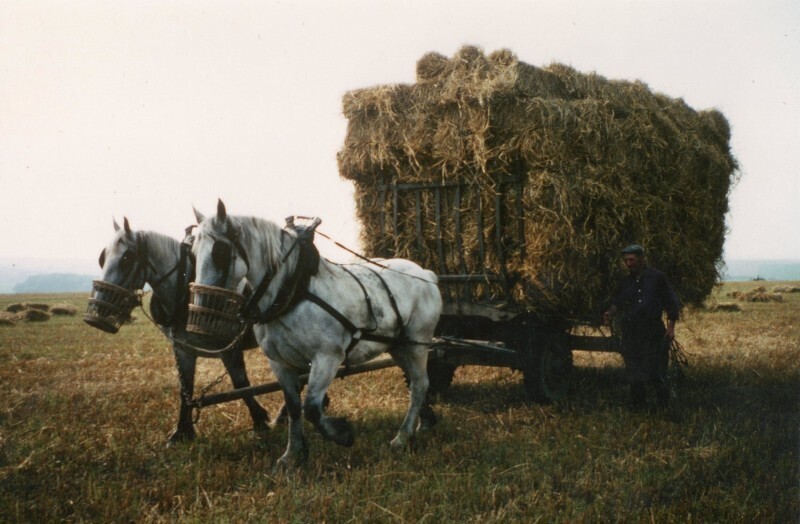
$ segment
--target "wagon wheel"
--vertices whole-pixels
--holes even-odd
[[[569,391],[571,376],[573,369],[573,362],[571,350],[567,347],[563,336],[557,334],[546,336],[542,345],[537,347],[534,341],[531,346],[525,360],[523,370],[523,381],[527,396],[530,400],[541,403],[549,403],[564,398]]]

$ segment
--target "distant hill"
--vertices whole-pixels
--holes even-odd
[[[50,293],[92,291],[92,282],[95,277],[90,275],[84,275],[69,273],[53,273],[47,274],[33,275],[13,286],[13,293]]]
[[[752,260],[726,260],[727,269],[722,279],[729,281],[748,281],[757,279],[772,280],[800,280],[800,261]]]
[[[85,279],[87,275],[96,275],[91,278],[99,278],[101,273],[96,260],[92,259],[44,259],[9,257],[0,257],[0,294],[17,293],[16,287],[24,284],[32,277],[41,277],[53,274],[79,276]],[[55,277],[52,281],[58,291],[48,289],[41,292],[58,292],[64,287],[63,280]],[[74,285],[69,285],[69,289],[74,289]],[[83,290],[82,286],[79,291]]]

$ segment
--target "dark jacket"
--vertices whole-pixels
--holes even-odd
[[[633,324],[648,325],[661,320],[662,312],[666,312],[669,320],[677,321],[680,310],[680,304],[669,282],[664,273],[649,267],[645,267],[639,276],[629,275],[622,279],[612,302],[622,313],[623,324]]]

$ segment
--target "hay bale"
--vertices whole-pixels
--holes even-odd
[[[15,303],[6,307],[6,311],[12,313],[16,313],[23,310],[27,308],[26,304],[19,303]]]
[[[726,302],[724,303],[716,303],[710,306],[709,309],[711,311],[734,312],[738,312],[742,310],[737,303],[733,302]]]
[[[24,303],[25,307],[29,309],[33,309],[35,310],[48,312],[50,308],[49,304],[43,303]]]
[[[800,286],[783,285],[773,286],[772,293],[800,293]]]
[[[417,62],[417,84],[382,86],[348,92],[343,99],[343,111],[349,122],[344,145],[338,155],[340,176],[354,182],[362,246],[369,256],[410,258],[441,273],[509,275],[513,300],[530,310],[569,316],[594,316],[613,290],[620,269],[617,263],[619,248],[634,241],[646,245],[651,262],[669,275],[683,303],[701,304],[717,282],[725,231],[725,216],[736,163],[730,153],[728,121],[717,111],[696,112],[681,100],[654,93],[643,83],[609,80],[595,73],[585,74],[556,63],[542,69],[519,61],[513,53],[505,49],[486,55],[478,48],[466,45],[449,60],[430,52]],[[444,187],[438,205],[430,193],[391,193],[391,184],[438,184]],[[489,282],[472,289],[473,296],[510,297],[502,287]],[[505,182],[516,177],[523,181],[521,192]]]
[[[50,320],[51,316],[49,312],[38,309],[33,308],[29,308],[18,312],[15,316],[15,320],[29,322],[42,322]]]
[[[737,300],[744,302],[762,303],[771,302],[783,302],[783,295],[779,293],[773,293],[767,292],[763,286],[762,286],[746,292],[741,292],[736,296]]]
[[[63,316],[73,316],[77,314],[77,308],[69,304],[57,304],[50,307],[50,312],[52,315]]]
[[[14,326],[16,323],[13,313],[4,311],[0,313],[0,325],[9,326]]]

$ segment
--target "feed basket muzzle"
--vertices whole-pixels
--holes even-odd
[[[208,337],[218,342],[230,342],[239,334],[242,328],[242,322],[239,317],[245,303],[245,296],[224,288],[193,283],[189,287],[190,292],[188,318],[186,328],[187,332]]]
[[[139,303],[137,295],[128,289],[100,280],[94,280],[92,292],[83,319],[87,324],[108,333],[114,334],[118,332],[121,325],[130,319],[131,310]]]

